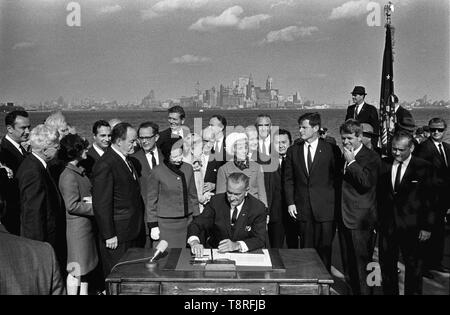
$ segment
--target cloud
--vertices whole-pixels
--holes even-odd
[[[21,43],[17,43],[11,48],[14,50],[18,50],[27,49],[35,46],[35,43],[31,42],[19,42]]]
[[[333,9],[329,17],[330,20],[344,19],[357,17],[368,13],[367,6],[369,2],[369,0],[353,0],[345,3],[338,7]]]
[[[267,34],[265,39],[260,42],[260,44],[271,43],[280,41],[291,42],[297,39],[309,36],[311,36],[313,32],[318,31],[318,28],[315,26],[302,27],[298,26],[291,26],[278,30],[272,31]]]
[[[106,6],[102,7],[99,11],[100,14],[110,14],[118,12],[122,10],[122,7],[119,5],[113,5],[109,6]]]
[[[240,16],[244,11],[242,7],[238,6],[234,6],[229,8],[224,11],[218,16],[209,16],[201,18],[196,22],[189,27],[190,30],[203,31],[210,31],[219,28],[232,27],[236,27],[243,30],[252,29],[256,29],[260,27],[260,23],[270,18],[271,16],[266,14],[262,14],[251,16],[241,18]]]
[[[181,64],[196,65],[208,63],[212,61],[211,58],[198,56],[187,54],[180,57],[176,57],[172,59],[171,63],[174,64]]]
[[[238,27],[240,29],[258,29],[260,26],[261,22],[262,22],[271,18],[271,16],[266,14],[258,14],[260,15],[248,16],[250,17],[245,17],[239,22]]]
[[[271,4],[270,8],[272,9],[279,6],[294,6],[294,0],[281,0],[283,1],[278,1],[275,3]]]
[[[151,19],[180,9],[189,10],[195,10],[203,7],[215,1],[220,1],[218,0],[163,0],[155,3],[151,8],[147,9],[141,10],[141,15],[144,20]]]
[[[163,0],[158,2],[152,7],[155,11],[160,12],[165,12],[174,11],[178,9],[197,9],[202,7],[212,1],[208,0]]]

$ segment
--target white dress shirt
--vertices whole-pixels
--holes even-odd
[[[269,136],[264,139],[259,139],[259,144],[260,152],[264,147],[264,151],[261,151],[267,155],[271,154],[270,153],[270,146],[271,142],[270,140],[270,136]]]
[[[358,116],[361,110],[365,103],[364,100],[361,104],[357,105],[356,106],[355,110],[356,112],[356,116]]]
[[[395,185],[395,180],[397,172],[398,167],[400,162],[394,161],[392,168],[391,175],[392,186],[394,189]],[[412,155],[410,153],[410,155],[407,159],[403,161],[400,176],[400,184],[402,180],[402,179],[409,164],[411,160]]]
[[[307,157],[308,155],[308,147],[310,144],[311,148],[311,158],[313,162],[314,160],[314,159],[319,141],[319,139],[318,138],[311,143],[310,143],[306,141],[304,143],[304,156],[305,164],[308,172],[309,174],[308,163]]]
[[[145,156],[151,169],[153,169],[155,166],[155,165],[152,164],[152,156],[150,151],[146,153],[145,152]],[[159,165],[159,158],[156,146],[152,151],[154,155],[156,163],[156,166],[158,165]]]

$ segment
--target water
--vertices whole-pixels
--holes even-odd
[[[186,111],[186,124],[193,132],[194,128],[194,118],[202,118],[202,128],[208,125],[209,117],[215,114],[220,114],[226,117],[229,126],[234,126],[240,125],[245,126],[253,124],[258,114],[267,113],[271,116],[273,124],[290,131],[294,139],[298,137],[298,127],[297,120],[299,116],[312,110],[224,110],[204,110],[204,112],[192,111]],[[148,120],[156,122],[160,127],[160,131],[168,127],[166,111],[155,112],[150,111],[67,111],[63,113],[65,114],[67,122],[76,127],[79,134],[91,140],[92,132],[92,126],[95,121],[101,119],[108,120],[112,118],[118,118],[131,124],[137,128],[140,123]],[[329,131],[329,135],[334,137],[339,141],[339,126],[343,123],[347,109],[328,109],[326,110],[317,110],[320,114],[322,118],[322,126],[327,127]],[[440,109],[413,109],[412,114],[418,126],[426,125],[431,118],[436,117],[443,117],[450,125],[450,110],[444,108]],[[30,112],[30,116],[32,125],[36,125],[43,122],[50,112]],[[0,114],[0,134],[4,134],[4,119],[5,113]],[[445,141],[450,142],[450,130],[445,134]]]

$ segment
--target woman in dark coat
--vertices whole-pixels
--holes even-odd
[[[98,258],[95,240],[95,235],[93,225],[93,213],[91,191],[91,184],[83,169],[77,165],[80,161],[86,159],[87,147],[87,141],[76,135],[69,134],[60,141],[60,146],[59,157],[66,163],[65,168],[61,174],[59,181],[59,188],[65,203],[67,228],[66,229],[68,256],[67,272],[69,273],[67,281],[67,288],[68,294],[77,294],[78,286],[78,280],[81,279],[80,288],[80,295],[86,295],[88,290],[87,274],[94,270],[98,262]]]

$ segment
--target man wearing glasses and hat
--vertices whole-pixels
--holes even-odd
[[[355,119],[362,123],[366,123],[370,124],[373,128],[375,134],[379,135],[379,127],[378,112],[376,108],[372,105],[365,103],[365,95],[367,95],[364,86],[355,86],[351,93],[354,104],[348,107],[346,116],[345,120],[351,119]],[[372,140],[374,148],[377,144],[377,140],[376,138]]]

